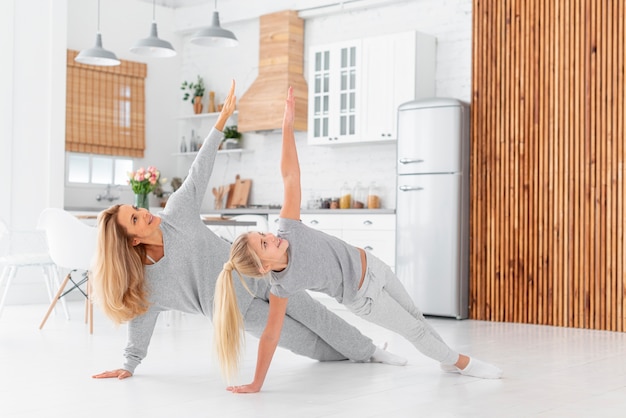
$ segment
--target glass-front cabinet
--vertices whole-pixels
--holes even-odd
[[[395,141],[397,137],[397,109],[403,103],[419,98],[435,97],[435,70],[436,38],[413,30],[319,46],[311,46],[309,60],[309,129],[308,142],[312,145],[330,145],[346,143]]]
[[[339,43],[311,49],[311,62],[313,63],[309,79],[309,98],[310,102],[309,111],[309,143],[317,145],[323,144],[355,142],[358,138],[359,132],[360,45],[360,41],[352,41],[347,43]]]

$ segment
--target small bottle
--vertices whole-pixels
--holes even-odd
[[[183,135],[181,139],[180,146],[180,152],[182,153],[186,153],[187,151],[187,145],[185,136]]]
[[[379,209],[381,206],[381,190],[379,186],[378,186],[376,182],[371,182],[369,186],[368,192],[367,203],[367,208],[372,209]]]
[[[196,139],[195,130],[192,129],[191,133],[190,142],[190,151],[193,152],[197,151],[197,144]]]
[[[341,188],[340,193],[339,208],[342,209],[349,209],[351,206],[351,199],[352,199],[350,187],[346,181]]]
[[[367,189],[362,186],[360,182],[356,182],[352,196],[352,202],[351,206],[354,208],[361,209],[365,207],[365,203],[367,198]]]

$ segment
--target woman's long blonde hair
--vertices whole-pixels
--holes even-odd
[[[93,271],[95,299],[101,306],[105,314],[118,325],[146,312],[149,306],[144,275],[144,267],[145,249],[142,244],[132,246],[132,238],[118,222],[118,217],[120,205],[115,205],[101,212],[98,217],[98,237],[96,258]]]
[[[266,276],[259,272],[262,266],[261,261],[257,255],[248,244],[248,233],[239,236],[231,246],[229,261],[225,263],[216,283],[215,289],[213,313],[214,343],[222,375],[227,381],[231,381],[238,371],[244,339],[244,322],[243,317],[238,307],[236,294],[233,279],[233,269],[237,272],[244,287],[251,293],[242,277],[244,275],[255,278],[262,278]]]

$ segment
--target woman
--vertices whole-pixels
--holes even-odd
[[[166,208],[157,217],[146,210],[127,205],[116,205],[102,212],[98,220],[98,249],[94,272],[94,286],[97,301],[107,315],[117,324],[128,322],[128,342],[125,352],[125,362],[122,368],[93,375],[94,378],[126,378],[132,376],[136,368],[145,357],[159,313],[168,310],[176,310],[210,316],[212,311],[215,281],[224,262],[228,260],[229,244],[208,229],[201,221],[200,211],[225,123],[235,110],[236,100],[233,81],[222,111],[195,159],[183,184],[169,199]],[[359,362],[371,361],[402,365],[406,361],[373,345],[372,341],[302,291],[292,301],[287,309],[286,332],[280,342],[281,346],[299,354],[323,361],[350,359]],[[245,279],[251,294],[242,284],[235,287],[245,328],[253,335],[260,336],[268,313],[268,284],[256,280]]]
[[[447,346],[433,328],[429,325],[391,269],[375,257],[334,237],[308,227],[299,221],[301,198],[300,171],[293,129],[295,102],[293,91],[289,88],[284,117],[281,166],[284,188],[284,201],[280,214],[278,236],[255,232],[246,233],[237,238],[231,248],[231,255],[218,279],[215,293],[214,326],[217,352],[223,374],[229,379],[237,370],[240,341],[240,315],[237,309],[238,296],[234,283],[232,271],[252,277],[270,276],[271,289],[268,322],[259,342],[256,372],[252,383],[240,386],[228,386],[228,390],[238,393],[259,392],[263,384],[284,324],[289,300],[296,294],[306,289],[323,292],[335,298],[355,314],[404,336],[424,354],[438,361],[444,370],[482,378],[500,378],[502,373],[499,368],[454,351]]]

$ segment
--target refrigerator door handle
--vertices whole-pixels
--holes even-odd
[[[404,158],[400,158],[399,161],[402,164],[421,163],[425,161],[422,159],[414,159]]]
[[[404,192],[409,191],[420,191],[425,189],[422,187],[414,187],[403,185],[404,186],[399,186],[399,189]]]

